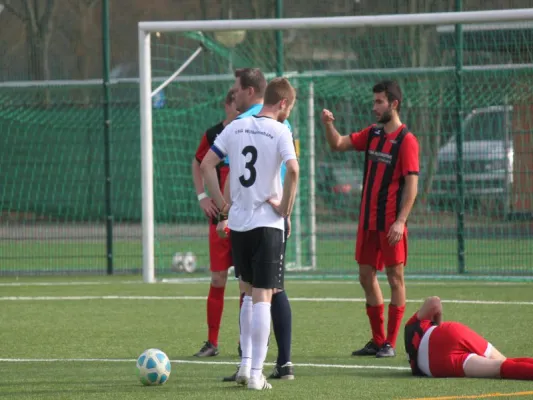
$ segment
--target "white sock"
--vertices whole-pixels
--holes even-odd
[[[270,314],[271,303],[261,302],[253,305],[252,326],[252,352],[251,377],[255,377],[258,378],[262,376],[263,366],[268,350],[268,341],[270,333],[270,328],[271,312]]]
[[[243,298],[243,302],[240,313],[240,342],[242,354],[241,361],[241,367],[251,367],[252,349],[252,319],[253,305],[251,296],[246,296]]]

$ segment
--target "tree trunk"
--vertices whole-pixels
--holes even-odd
[[[50,80],[49,55],[50,43],[53,26],[52,22],[55,12],[56,4],[56,0],[47,0],[45,5],[44,0],[40,2],[32,2],[26,0],[24,4],[25,10],[24,22],[26,26],[26,31],[28,47],[28,69],[31,80]],[[50,103],[50,94],[49,89],[46,89],[38,95],[36,100],[45,107]]]
[[[43,52],[45,47],[43,39],[39,33],[40,32],[34,32],[31,26],[28,23],[27,28],[28,65],[29,77],[32,80],[44,80],[44,61]]]
[[[423,185],[420,197],[421,204],[425,204],[432,188],[433,179],[438,168],[438,154],[441,144],[441,136],[440,132],[442,123],[442,118],[444,91],[443,79],[440,77],[438,85],[438,102],[436,115],[433,115],[434,126],[432,130],[434,132],[429,138],[428,145],[429,149],[427,158],[428,162],[427,167],[427,173]],[[441,65],[447,65],[448,61],[450,58],[450,54],[447,50],[442,56]],[[450,0],[448,4],[448,11],[453,10],[454,5],[454,1]],[[427,34],[423,36],[427,38]]]

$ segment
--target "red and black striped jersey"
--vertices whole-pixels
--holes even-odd
[[[354,148],[359,151],[365,151],[365,159],[363,181],[363,190],[360,209],[360,227],[366,230],[379,231],[388,231],[390,227],[395,221],[400,210],[406,175],[419,174],[419,146],[416,137],[410,133],[405,125],[401,125],[397,130],[391,133],[385,133],[383,128],[372,125],[363,130],[350,135],[351,141]]]
[[[405,349],[408,356],[408,359],[413,375],[420,376],[424,376],[424,375],[418,366],[418,350],[423,336],[430,327],[436,324],[430,320],[425,319],[421,321],[418,317],[418,312],[416,312],[406,323],[404,331],[404,339]]]
[[[224,130],[224,126],[222,122],[208,129],[204,134],[196,151],[195,156],[196,160],[200,163],[202,162],[205,156],[213,144],[217,136]],[[221,191],[224,192],[224,187],[226,179],[229,173],[229,166],[223,162],[222,162],[216,167],[217,175]],[[213,219],[212,223],[215,224],[218,222],[217,219]]]

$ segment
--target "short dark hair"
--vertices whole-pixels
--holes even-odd
[[[390,104],[395,100],[399,101],[398,102],[397,111],[399,114],[402,101],[402,93],[401,89],[399,85],[396,81],[392,80],[384,80],[377,83],[373,88],[373,93],[382,93],[384,92]]]
[[[233,89],[230,89],[227,94],[225,98],[225,105],[229,105],[234,101],[234,97],[235,93]]]
[[[294,102],[296,95],[295,90],[290,83],[287,78],[282,77],[278,77],[271,80],[268,84],[265,91],[264,102],[265,105],[274,105],[283,99],[287,99],[290,105]]]
[[[253,88],[258,97],[264,97],[265,91],[267,84],[266,80],[263,73],[259,68],[242,68],[235,71],[235,77],[240,79],[239,80],[241,87],[245,89],[251,87]]]

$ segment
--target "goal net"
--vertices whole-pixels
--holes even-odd
[[[148,283],[179,269],[176,254],[194,253],[197,270],[208,269],[208,224],[199,207],[192,181],[191,164],[204,131],[224,118],[223,99],[234,81],[234,69],[242,67],[260,67],[268,79],[280,74],[288,77],[297,89],[297,102],[290,119],[300,156],[301,176],[291,238],[288,243],[288,270],[315,275],[350,275],[355,272],[354,245],[362,185],[362,153],[333,153],[326,145],[319,114],[324,107],[334,111],[337,129],[344,134],[359,130],[374,122],[372,111],[372,86],[381,79],[396,79],[401,85],[404,97],[400,116],[419,140],[421,169],[418,199],[410,219],[409,274],[454,274],[459,271],[479,275],[533,275],[530,259],[532,231],[526,220],[533,212],[533,181],[529,175],[532,166],[533,96],[529,87],[533,75],[532,26],[533,10],[503,10],[495,11],[313,19],[158,22],[139,23],[143,221],[143,275]]]

